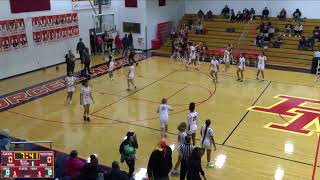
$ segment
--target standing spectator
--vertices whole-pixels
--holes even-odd
[[[198,21],[198,25],[196,25],[195,29],[195,33],[198,34],[203,34],[203,26],[200,21],[199,23]]]
[[[80,38],[78,44],[77,43],[77,48],[76,49],[78,54],[80,55],[81,63],[82,65],[84,62],[83,55],[84,55],[86,47],[85,46],[83,42],[82,43],[82,38]]]
[[[302,15],[299,9],[295,9],[297,10],[293,13],[293,19],[294,17],[295,21],[300,21],[301,19],[301,15]]]
[[[200,173],[204,180],[206,180],[205,174],[201,165],[201,161],[202,151],[199,147],[196,147],[193,151],[190,158],[188,166],[187,176],[187,180],[201,180]]]
[[[112,168],[106,175],[105,173],[104,180],[129,180],[128,175],[126,172],[120,170],[120,167],[118,162],[117,161],[113,161],[112,164]]]
[[[284,31],[284,36],[289,35],[287,36],[291,37],[293,28],[293,24],[292,26],[291,22],[288,22],[288,24],[286,24]]]
[[[159,147],[154,150],[151,155],[148,163],[147,174],[148,172],[148,177],[153,180],[169,180],[169,176],[168,175],[173,166],[172,163],[172,151],[170,147],[168,146],[167,145],[165,141],[160,141],[159,146]]]
[[[255,11],[252,7],[250,10],[250,12],[251,20],[255,19]]]
[[[204,15],[204,12],[200,9],[197,14],[199,19],[203,19]]]
[[[2,129],[0,132],[0,151],[7,151],[11,149],[12,149],[11,142],[10,138],[9,140],[10,130],[8,129]]]
[[[128,37],[126,33],[123,39],[122,38],[123,50],[122,55],[123,57],[128,55],[127,54],[127,53],[130,46],[130,42]]]
[[[227,5],[222,9],[221,14],[221,16],[225,18],[229,18],[230,14],[230,10],[228,6]]]
[[[85,48],[83,57],[84,59],[84,71],[83,69],[84,74],[90,75],[91,74],[90,69],[91,60],[89,52],[89,49],[87,48]]]
[[[102,53],[102,37],[101,36],[97,36],[97,42],[96,40],[97,44],[96,42],[97,51],[98,53]]]
[[[96,36],[95,32],[92,31],[90,35],[90,41],[91,53],[95,53],[96,47]]]
[[[303,25],[300,23],[299,23],[295,26],[294,31],[294,36],[301,37],[303,32]]]
[[[181,156],[181,160],[180,175],[180,180],[184,180],[187,174],[189,163],[189,159],[191,155],[194,148],[194,147],[191,143],[191,135],[190,137],[189,135],[185,137],[185,143],[180,145],[178,150],[179,152],[179,156]]]
[[[104,176],[103,171],[99,166],[98,159],[95,155],[90,155],[90,162],[84,165],[84,167],[80,173],[79,178],[78,176],[77,180],[97,180],[98,177],[100,177]]]
[[[135,63],[137,67],[138,63],[135,61],[134,56],[135,58],[135,51],[133,47],[131,47],[130,50],[128,59],[129,65],[131,63]]]
[[[239,10],[238,12],[235,19],[236,19],[236,22],[241,23],[243,19],[243,15]]]
[[[314,38],[318,39],[318,43],[320,40],[320,30],[319,26],[316,26],[314,30],[313,29],[313,34]]]
[[[134,47],[133,44],[133,36],[131,31],[128,36],[129,43],[129,47]]]
[[[278,14],[278,19],[281,20],[287,19],[286,18],[286,10],[283,8],[280,12],[279,16]]]
[[[115,43],[115,55],[121,54],[120,53],[120,49],[123,49],[123,45],[118,33],[117,33],[115,37],[115,41],[114,39]]]
[[[211,10],[210,9],[207,13],[207,19],[210,20],[213,18],[213,14]]]
[[[75,62],[75,57],[70,49],[67,55],[66,53],[65,60],[66,58],[67,72],[67,73],[72,72],[70,73],[74,74]]]
[[[121,143],[119,151],[121,155],[121,162],[123,162],[125,161],[129,168],[128,178],[132,178],[134,172],[135,166],[135,162],[136,158],[135,153],[136,155],[136,149],[138,149],[138,144],[136,134],[133,132],[128,132],[126,136],[126,139]]]
[[[235,22],[236,18],[235,14],[233,9],[231,9],[230,16],[230,20],[231,22]]]
[[[264,19],[268,19],[269,13],[269,11],[267,7],[266,6],[262,12],[262,21]]]
[[[84,167],[85,163],[81,160],[78,157],[78,152],[75,150],[73,150],[68,157],[67,157],[65,161],[66,175],[73,180],[77,178],[80,174],[81,171]]]

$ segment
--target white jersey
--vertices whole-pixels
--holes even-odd
[[[223,57],[224,62],[230,62],[230,55],[231,55],[230,51],[226,50],[224,52],[224,59]]]
[[[134,66],[133,65],[129,67],[129,73],[128,78],[130,79],[134,79]]]
[[[258,65],[263,65],[264,67],[265,63],[266,59],[267,60],[266,56],[260,56],[260,55],[257,57],[258,61]]]
[[[110,61],[108,69],[109,71],[113,71],[114,67],[114,61]]]
[[[194,46],[190,46],[190,59],[196,59],[196,50]]]
[[[201,143],[203,140],[203,143],[207,143],[210,142],[211,138],[213,135],[213,129],[209,127],[207,128],[207,132],[205,132],[206,128],[206,125],[203,125],[201,129],[202,134]]]
[[[158,106],[158,111],[160,116],[160,120],[165,121],[167,121],[169,118],[169,110],[172,110],[171,106],[167,104],[160,104],[159,108]]]
[[[179,144],[184,144],[185,142],[185,138],[187,135],[187,133],[185,132],[178,132],[178,135],[180,140]]]
[[[238,67],[243,70],[244,68],[245,70],[245,58],[244,57],[240,57],[239,60],[239,66]]]
[[[88,87],[82,86],[80,92],[82,94],[83,100],[89,100],[90,98],[91,89],[88,85]]]
[[[199,124],[198,123],[198,113],[196,112],[190,112],[188,115],[188,121],[187,119],[188,123],[189,127],[190,126]]]
[[[218,72],[218,69],[219,63],[217,59],[213,59],[211,60],[210,69],[211,71]]]
[[[75,85],[76,79],[74,76],[69,77],[71,76],[67,76],[65,79],[65,80],[67,87],[73,87]]]

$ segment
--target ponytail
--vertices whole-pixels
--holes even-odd
[[[202,140],[202,144],[203,144],[207,133],[208,127],[209,127],[211,123],[210,119],[207,119],[205,122],[205,126],[206,126],[203,136]]]

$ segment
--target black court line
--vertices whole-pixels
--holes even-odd
[[[222,144],[222,145],[226,145],[225,144],[235,131],[238,127],[243,121],[247,115],[250,111],[248,109],[247,111],[244,115],[240,120],[238,123],[228,136],[224,141]],[[270,85],[272,81],[268,81],[270,82],[268,84],[258,97],[251,106],[251,107],[254,106],[264,93],[268,88]]]
[[[274,158],[279,159],[296,163],[305,165],[312,166],[313,168],[313,164],[308,163],[300,161],[290,159],[268,154],[255,151],[242,148],[231,146],[217,143],[215,144],[221,146],[225,147],[242,151],[245,151],[251,153],[260,155]],[[112,121],[118,122],[119,123],[131,125],[156,131],[161,132],[161,130],[159,129],[146,126],[137,124],[130,122],[129,122],[118,120],[113,119]],[[110,120],[109,118],[97,115],[91,115],[93,116],[104,119],[106,119]],[[173,133],[168,131],[167,133],[171,135],[178,135],[177,133]],[[197,138],[198,141],[201,141],[199,140],[201,139]],[[316,166],[319,167],[320,167],[320,166]]]
[[[93,115],[98,112],[108,107],[109,107],[114,104],[122,100],[127,98],[132,95],[150,86],[162,80],[176,72],[176,71],[177,70],[173,71],[159,79],[156,80],[149,84],[145,86],[140,89],[137,90],[132,93],[128,94],[128,95],[121,98],[101,108],[91,113],[91,115]]]

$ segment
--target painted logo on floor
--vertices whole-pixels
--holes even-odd
[[[299,134],[302,135],[310,136],[315,133],[319,133],[320,131],[320,100],[310,99],[298,97],[289,96],[285,95],[279,95],[274,98],[282,99],[281,101],[269,107],[264,107],[254,106],[249,109],[251,111],[260,112],[275,115],[279,117],[277,121],[284,123],[274,123],[272,122],[266,125],[265,127],[270,129]]]

